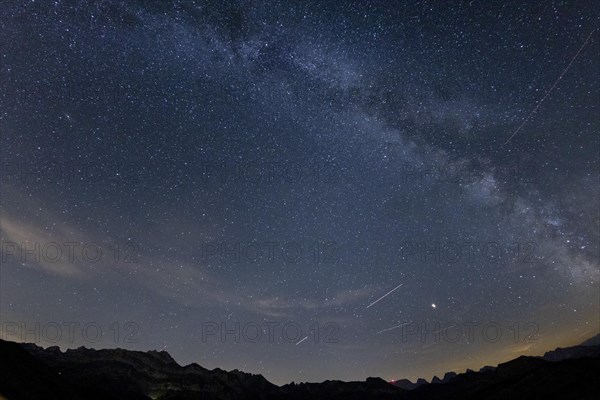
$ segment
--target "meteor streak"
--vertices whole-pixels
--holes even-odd
[[[396,290],[404,284],[401,284],[399,285],[384,295],[375,301],[370,304],[366,307],[367,309],[369,308],[387,296]]]
[[[555,82],[552,86],[534,108],[531,112],[525,119],[522,123],[513,133],[504,144],[505,145],[519,132],[541,105],[550,94],[569,69],[575,60],[586,45],[592,35],[597,29],[592,30],[582,45],[577,52],[568,65],[563,71]]]

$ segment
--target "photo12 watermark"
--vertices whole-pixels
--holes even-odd
[[[434,262],[457,263],[471,263],[482,262],[497,263],[509,261],[527,264],[539,263],[540,257],[536,252],[536,243],[532,241],[515,242],[507,244],[494,241],[484,242],[467,241],[463,242],[459,241],[449,241],[445,242],[437,241],[404,241],[399,244],[401,262],[417,261],[424,262],[432,261]]]
[[[282,242],[268,240],[270,241],[207,241],[201,243],[201,262],[255,263],[261,262],[295,264],[302,262],[309,262],[317,264],[335,264],[339,259],[339,248],[337,242],[327,240],[310,242],[306,243],[297,241]]]
[[[200,335],[202,344],[213,343],[287,343],[297,345],[305,343],[322,343],[331,344],[339,342],[341,334],[340,326],[334,322],[314,322],[307,325],[303,325],[294,321],[277,321],[243,322],[236,321],[230,322],[208,321],[202,323]]]
[[[539,325],[535,322],[514,322],[504,323],[491,321],[487,322],[477,322],[447,321],[443,323],[427,321],[407,321],[375,332],[379,334],[388,335],[399,338],[403,344],[413,340],[422,343],[446,343],[455,344],[462,341],[470,344],[475,342],[498,343],[503,339],[517,343],[536,343],[539,339]]]
[[[139,263],[139,245],[133,241],[128,241],[121,244],[107,245],[94,242],[77,242],[73,241],[59,242],[55,241],[43,242],[26,242],[2,241],[1,246],[1,258],[3,263],[14,261],[22,263],[33,262],[59,263],[63,262],[74,263],[80,262],[91,263],[97,263],[103,260],[109,260],[114,263]]]
[[[59,343],[63,344],[86,343],[94,344],[108,340],[109,342],[122,344],[133,343],[138,343],[140,339],[140,326],[137,322],[129,321],[120,322],[120,321],[103,324],[92,321],[81,322],[65,321],[34,322],[12,321],[7,321],[1,323],[1,339],[9,341],[15,341],[29,343]]]
[[[517,183],[535,183],[534,164],[530,162],[520,161],[509,163],[505,165],[492,167],[490,163],[476,162],[464,160],[448,160],[429,164],[413,162],[403,162],[400,167],[400,183],[405,184],[413,182],[421,183],[430,181],[448,184],[455,184],[466,185],[481,182],[495,183],[497,181]]]

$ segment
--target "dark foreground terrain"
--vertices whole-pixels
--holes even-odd
[[[364,382],[326,381],[322,383],[289,384],[279,387],[267,381],[264,377],[237,371],[209,370],[195,364],[180,367],[167,352],[141,352],[118,349],[100,350],[81,348],[62,352],[56,346],[45,349],[32,344],[22,344],[0,340],[0,399],[16,400],[59,399],[121,399],[125,400],[148,399],[270,399],[408,399],[596,399],[600,391],[600,348],[597,337],[578,346],[552,351],[541,357],[521,357],[495,367],[486,367],[477,372],[471,371],[456,375],[450,372],[442,379],[434,379],[430,384],[421,379],[417,384],[404,379],[393,385],[379,378],[369,378]]]

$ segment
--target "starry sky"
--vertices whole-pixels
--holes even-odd
[[[259,373],[276,384],[304,381],[416,378],[480,367],[582,341],[600,331],[599,252],[599,8],[591,1],[456,2],[336,1],[11,1],[3,0],[0,9],[0,133],[2,262],[0,272],[0,317],[3,339],[21,341],[24,326],[27,340],[46,346],[167,350],[179,363]],[[56,340],[56,325],[64,327]]]

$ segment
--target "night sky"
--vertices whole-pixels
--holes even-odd
[[[0,312],[3,339],[49,346],[167,350],[179,363],[259,373],[276,384],[304,381],[416,378],[480,367],[581,342],[600,331],[599,252],[600,7],[593,1],[488,2],[300,1],[247,2],[239,1],[3,1],[0,8],[1,222],[2,248]]]

